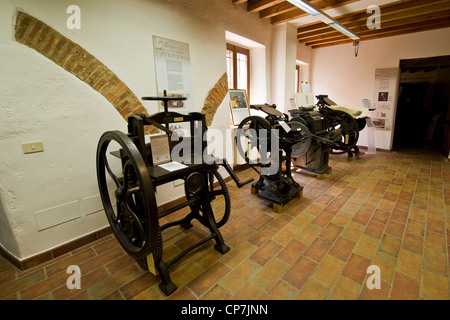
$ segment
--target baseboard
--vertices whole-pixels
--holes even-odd
[[[97,240],[113,232],[109,226],[108,226],[99,230],[67,243],[47,251],[43,252],[31,257],[21,260],[10,253],[0,246],[0,254],[7,260],[16,267],[21,270],[25,270],[36,266],[43,263],[51,260],[73,250]]]
[[[392,151],[388,149],[376,148],[376,151],[381,152],[389,153]],[[364,150],[367,151],[368,149],[368,147],[366,146],[357,146],[360,150]]]
[[[0,246],[0,253],[3,257],[20,270],[25,270],[49,261],[62,255],[99,239],[113,232],[109,225],[99,230],[81,237],[75,240],[28,258],[21,260],[16,257]],[[185,195],[181,197],[164,204],[163,204],[158,207],[158,212],[162,212],[186,201]],[[223,179],[226,182],[230,181],[232,178],[229,176]],[[218,181],[213,185],[218,186]]]

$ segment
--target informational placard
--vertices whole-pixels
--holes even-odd
[[[171,161],[168,136],[164,134],[162,135],[151,136],[150,139],[152,151],[152,156],[153,164],[155,165]]]
[[[369,112],[369,115],[372,120],[374,126],[377,130],[392,131],[394,120],[394,112],[396,107],[399,78],[399,68],[387,68],[383,69],[375,69],[375,77],[372,106],[375,110]]]
[[[305,83],[302,81],[301,83],[302,93],[311,93],[310,86],[311,85],[307,82]]]
[[[192,84],[189,44],[182,42],[153,35],[153,43],[158,95],[162,96],[165,89],[168,96],[172,95],[177,96],[184,96],[188,100],[169,101],[169,111],[173,111],[187,114],[194,111],[191,100]],[[161,102],[160,111],[164,110]]]
[[[295,96],[296,103],[296,107],[301,108],[305,108],[312,107],[315,105],[314,100],[314,95],[311,93],[297,93]]]

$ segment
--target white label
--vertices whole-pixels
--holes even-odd
[[[287,133],[288,133],[292,130],[291,129],[284,121],[280,121],[279,123],[286,132]]]

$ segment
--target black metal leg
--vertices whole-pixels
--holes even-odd
[[[187,230],[188,229],[192,227],[194,225],[190,222],[195,218],[195,216],[194,212],[196,211],[198,212],[198,209],[194,208],[191,213],[186,216],[180,223],[180,226]],[[198,215],[198,213],[196,214]]]
[[[251,185],[257,188],[260,188],[264,186],[264,179],[261,175],[259,179],[256,183],[255,183]]]
[[[160,276],[162,281],[159,285],[160,288],[167,296],[174,292],[177,288],[177,287],[172,281],[170,277],[170,273],[167,267],[163,261],[162,259],[158,261],[155,261],[156,267]]]
[[[213,213],[207,192],[205,198],[204,196],[202,201],[203,213],[203,217],[199,217],[199,221],[209,229],[212,235],[216,241],[215,249],[221,253],[224,254],[230,250],[229,246],[225,244],[224,240],[217,226],[216,222],[214,218]]]
[[[162,236],[159,232],[157,240],[157,245],[154,256],[155,264],[156,269],[162,280],[159,286],[162,291],[167,295],[169,295],[175,291],[177,287],[171,280],[170,274],[167,264],[163,261],[162,256],[163,251]]]
[[[364,152],[360,152],[359,148],[356,146],[354,148],[354,153],[357,155],[364,155],[365,153]]]
[[[210,226],[208,227],[210,230],[216,241],[216,245],[214,247],[216,250],[223,254],[224,254],[230,250],[229,246],[225,244],[224,240],[215,222],[209,214],[207,218],[210,222]]]
[[[229,251],[230,247],[226,245],[215,220],[210,202],[209,192],[207,183],[206,182],[201,191],[201,197],[191,206],[191,212],[182,219],[180,220],[169,223],[159,229],[164,230],[172,226],[179,225],[186,229],[192,227],[192,220],[196,218],[199,222],[210,230],[211,234],[207,237],[187,248],[171,260],[167,262],[163,261],[162,256],[163,249],[162,242],[162,237],[159,233],[157,244],[157,247],[154,254],[154,261],[156,269],[161,279],[159,286],[162,291],[168,296],[178,288],[171,280],[169,268],[175,263],[181,259],[184,255],[214,238],[216,242],[215,249],[223,254]]]
[[[285,162],[285,169],[286,167],[285,173],[288,179],[290,185],[295,187],[299,187],[300,185],[294,180],[292,176],[291,163],[291,151],[289,151],[286,156],[284,160]]]

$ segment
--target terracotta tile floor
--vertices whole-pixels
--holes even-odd
[[[173,266],[171,275],[178,288],[168,299],[423,299],[449,299],[450,225],[450,164],[395,154],[379,153],[375,155],[365,155],[350,162],[343,156],[331,156],[329,162],[333,172],[322,180],[305,173],[293,175],[304,188],[303,198],[289,203],[282,214],[274,213],[266,202],[251,194],[249,185],[238,190],[232,182],[228,183],[232,199],[232,214],[228,223],[220,229],[231,250],[223,255],[213,249],[214,241],[210,241]],[[158,287],[159,279],[140,268],[136,262],[126,255],[113,236],[109,235],[43,265],[21,272],[0,257],[0,299],[167,299]],[[206,233],[197,221],[188,231],[176,227],[163,232],[165,255],[172,256]],[[66,288],[66,268],[70,265],[79,265],[81,272],[81,290]],[[369,276],[366,269],[371,265],[379,266],[381,274],[381,289],[368,290],[366,283]],[[251,169],[238,173],[241,179],[256,175]]]

